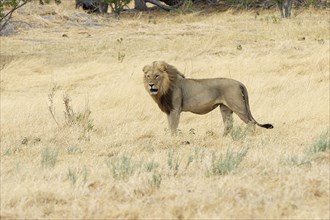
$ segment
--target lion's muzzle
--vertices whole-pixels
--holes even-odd
[[[149,90],[151,95],[157,95],[158,91],[158,88],[155,87],[154,84],[149,84]]]

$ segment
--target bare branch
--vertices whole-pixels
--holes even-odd
[[[56,119],[55,116],[54,98],[54,97],[56,93],[56,91],[58,87],[55,85],[54,85],[51,91],[48,95],[48,102],[49,100],[48,107],[49,111],[52,116],[52,117],[57,125],[58,127],[59,125],[59,124]]]
[[[20,4],[15,5],[9,12],[8,12],[2,17],[0,19],[0,31],[6,26],[8,22],[12,17],[13,12],[20,8],[29,2],[33,1],[31,0],[25,0]]]

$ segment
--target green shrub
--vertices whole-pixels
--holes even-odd
[[[239,165],[247,154],[247,153],[249,149],[247,146],[240,151],[238,152],[233,152],[232,150],[228,148],[226,153],[225,155],[221,154],[218,157],[214,152],[212,155],[212,162],[210,167],[207,171],[207,175],[209,176],[210,174],[215,175],[225,175],[230,173],[236,169],[237,169]]]

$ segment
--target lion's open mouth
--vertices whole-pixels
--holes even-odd
[[[156,95],[158,93],[158,89],[152,88],[150,88],[150,92],[152,95]]]

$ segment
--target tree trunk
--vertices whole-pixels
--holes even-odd
[[[134,0],[135,4],[135,9],[138,10],[146,10],[150,9],[146,6],[147,1],[148,2],[157,6],[164,10],[169,11],[174,9],[175,8],[168,5],[162,4],[160,1],[156,0]]]
[[[277,4],[279,9],[281,13],[281,15],[283,18],[287,18],[291,16],[292,2],[292,0],[277,0]]]
[[[134,0],[135,7],[133,7],[137,10],[144,11],[148,9],[148,6],[147,8],[145,0]]]
[[[170,6],[175,6],[179,4],[180,2],[181,4],[181,0],[160,0],[160,1],[165,3],[166,4]]]

